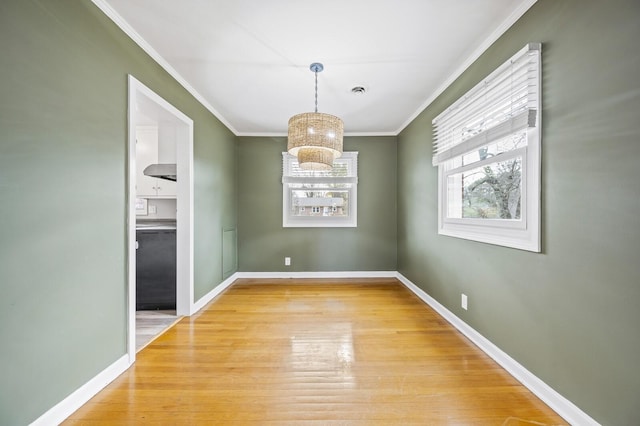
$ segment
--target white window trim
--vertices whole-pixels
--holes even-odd
[[[533,50],[538,53],[537,99],[535,127],[527,127],[527,147],[520,153],[520,149],[508,152],[486,163],[491,163],[522,155],[521,210],[521,220],[481,219],[461,219],[447,218],[447,181],[446,176],[451,173],[446,166],[447,161],[482,145],[477,141],[481,138],[491,138],[491,135],[485,136],[478,135],[465,147],[456,151],[455,147],[437,158],[438,153],[434,153],[434,165],[438,164],[438,234],[535,252],[540,252],[541,248],[540,232],[541,228],[540,211],[541,183],[541,87],[540,45],[532,43],[528,45],[459,100],[461,101],[501,70],[517,58]],[[510,134],[503,128],[493,132],[501,135]],[[459,102],[459,101],[436,118],[434,122]],[[483,162],[477,162],[468,167],[475,168]],[[457,174],[465,167],[455,169]]]
[[[467,226],[471,225],[512,229],[522,229],[526,228],[528,213],[526,208],[528,204],[526,199],[527,193],[526,183],[521,184],[521,216],[519,220],[484,219],[466,218],[447,218],[445,212],[445,207],[440,216],[445,223],[463,225]],[[522,157],[523,183],[527,179],[526,175],[530,167],[527,163],[528,158],[526,146],[501,154],[497,161],[493,158],[484,160],[451,170],[447,170],[444,166],[440,173],[442,173],[441,188],[442,193],[447,190],[447,177],[450,175],[481,167],[485,165],[508,160],[518,157]]]
[[[357,227],[357,204],[358,168],[358,152],[355,151],[351,152],[343,152],[341,157],[335,161],[350,161],[353,172],[353,177],[334,177],[326,178],[304,177],[291,177],[287,176],[288,161],[294,157],[285,152],[282,153],[283,157],[283,174],[282,178],[283,192],[283,227]],[[290,213],[291,194],[292,190],[287,184],[297,182],[308,183],[319,182],[326,182],[328,181],[339,183],[350,183],[349,194],[349,216],[345,217],[319,216],[291,216]]]

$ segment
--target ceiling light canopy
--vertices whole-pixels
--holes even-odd
[[[303,170],[330,170],[333,166],[334,159],[342,156],[344,127],[341,119],[332,115],[318,112],[317,74],[323,70],[323,65],[319,63],[312,63],[309,69],[315,73],[315,112],[310,112],[298,114],[291,117],[288,123],[288,144],[287,149],[290,154],[297,157],[299,165]]]

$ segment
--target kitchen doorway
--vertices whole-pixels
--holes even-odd
[[[170,131],[175,141],[175,197],[176,203],[175,232],[176,272],[175,283],[176,317],[192,315],[194,307],[193,292],[193,121],[134,77],[129,74],[128,125],[128,183],[127,200],[128,282],[128,337],[127,348],[130,363],[135,362],[136,350],[136,236],[137,210],[141,207],[137,195],[138,174],[136,164],[136,138],[138,129],[142,127],[155,127],[159,133]]]

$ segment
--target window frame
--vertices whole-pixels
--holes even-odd
[[[453,218],[447,217],[448,203],[443,207],[441,214],[441,218],[444,223],[452,224],[482,226],[491,226],[500,228],[517,229],[522,229],[526,228],[527,218],[530,214],[527,210],[528,205],[527,198],[527,188],[528,178],[527,174],[531,165],[527,163],[529,156],[527,153],[527,147],[521,147],[491,158],[459,167],[448,169],[446,161],[440,173],[442,173],[442,177],[440,181],[440,190],[443,193],[448,190],[448,182],[447,178],[451,175],[460,173],[477,168],[513,159],[518,157],[522,158],[521,187],[521,212],[520,219],[488,219],[466,218]],[[448,202],[443,196],[443,202]]]
[[[347,162],[350,169],[350,176],[346,177],[299,177],[291,176],[289,172],[291,165],[297,161],[296,157],[285,152],[281,153],[283,158],[282,169],[283,203],[283,227],[357,227],[357,197],[358,175],[358,151],[345,152],[333,162]],[[292,215],[292,192],[297,188],[291,188],[291,184],[297,183],[339,183],[351,185],[347,188],[340,188],[340,191],[347,191],[349,203],[349,215],[343,217],[326,216],[322,215],[296,216]],[[321,208],[321,213],[327,212],[325,208]]]
[[[524,48],[457,101],[434,120],[434,127],[438,119],[459,102],[463,101],[481,86],[514,61],[526,54],[537,53],[537,81],[535,87],[535,126],[503,133],[500,137],[492,138],[488,135],[485,145],[474,144],[464,152],[459,151],[452,156],[436,160],[437,153],[434,152],[434,165],[438,165],[438,234],[535,252],[541,251],[540,233],[541,163],[541,87],[540,44],[531,43]],[[520,211],[520,219],[448,218],[449,206],[448,193],[448,176],[492,164],[506,161],[521,156]],[[499,154],[493,157],[457,167],[452,166],[453,161],[475,150],[523,130],[526,134],[527,142],[526,146],[516,148]],[[491,129],[483,132],[490,133]]]

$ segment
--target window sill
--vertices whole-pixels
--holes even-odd
[[[439,229],[438,234],[441,235],[485,243],[523,250],[534,252],[541,252],[539,237],[537,237],[538,232],[533,229],[508,229],[504,228],[500,229],[479,226],[455,225],[447,225]]]

